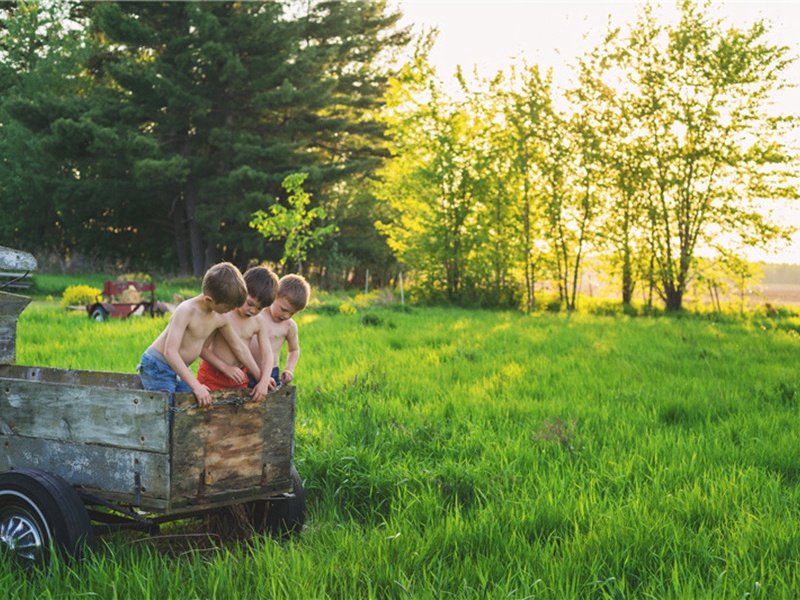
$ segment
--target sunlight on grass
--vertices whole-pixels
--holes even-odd
[[[800,586],[796,557],[800,551],[800,456],[799,383],[795,319],[642,318],[519,314],[419,308],[412,313],[370,309],[375,319],[314,313],[300,315],[301,358],[297,370],[296,464],[306,486],[310,515],[301,538],[284,544],[269,539],[176,557],[111,538],[91,559],[42,579],[19,580],[0,563],[0,586],[19,599],[46,597],[50,588],[60,597],[160,597],[164,589],[180,589],[180,597],[224,597],[234,589],[240,597],[427,598],[431,597],[552,598],[664,598],[791,597]],[[101,323],[36,302],[20,318],[18,363],[132,372],[142,352],[167,322],[156,317]]]

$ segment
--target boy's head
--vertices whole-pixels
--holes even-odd
[[[310,293],[310,286],[302,276],[291,274],[283,277],[279,280],[276,298],[271,306],[271,310],[273,317],[279,320],[286,320],[304,309],[309,301]]]
[[[275,299],[279,283],[277,275],[267,267],[258,266],[250,268],[246,271],[243,277],[246,284],[247,294],[253,298],[260,305],[259,310],[272,304]]]
[[[217,305],[231,310],[245,303],[247,296],[247,288],[241,273],[236,266],[228,262],[223,262],[212,266],[205,274],[202,285],[202,293],[208,297]]]

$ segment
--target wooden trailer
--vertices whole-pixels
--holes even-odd
[[[221,511],[237,504],[245,504],[257,532],[290,533],[303,527],[306,502],[301,480],[293,465],[296,387],[287,385],[268,395],[263,403],[250,402],[247,390],[212,391],[214,407],[200,410],[192,393],[175,393],[171,407],[167,393],[143,390],[138,375],[16,365],[16,321],[29,299],[0,291],[0,546],[21,561],[46,562],[50,546],[77,556],[100,533],[125,527],[155,532],[161,523]],[[9,250],[0,246],[0,269],[10,270]]]

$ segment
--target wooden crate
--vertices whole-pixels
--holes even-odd
[[[233,390],[211,392],[217,405],[210,409],[188,408],[196,404],[193,394],[175,394],[175,409],[170,411],[167,393],[143,390],[138,375],[7,365],[0,365],[0,472],[16,468],[33,467],[54,473],[108,500],[162,514],[189,513],[236,502],[265,497],[291,490],[290,470],[293,457],[296,389],[288,385],[259,403],[247,402],[247,391]]]

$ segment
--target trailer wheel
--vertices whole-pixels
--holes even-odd
[[[80,558],[85,547],[91,547],[95,540],[88,514],[76,490],[62,478],[56,475],[34,469],[20,469],[0,474],[0,552],[10,556],[19,566],[26,567],[35,565],[48,566],[53,549],[66,558]]]
[[[101,306],[96,306],[98,307],[93,308],[89,316],[90,319],[101,322],[106,321],[108,318],[109,313]]]
[[[293,465],[291,469],[291,477],[293,485],[293,492],[278,497],[254,502],[254,523],[264,524],[260,532],[282,537],[289,537],[300,532],[305,522],[306,504],[305,492],[302,481],[297,470]]]

